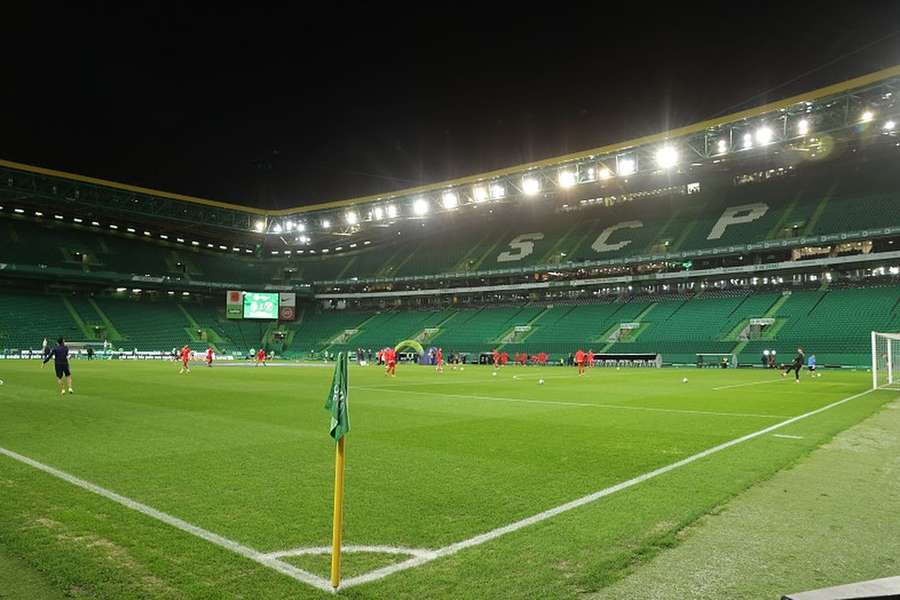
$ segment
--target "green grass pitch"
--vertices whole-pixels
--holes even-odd
[[[573,369],[505,367],[496,377],[489,368],[472,366],[438,375],[430,368],[401,365],[393,380],[374,367],[351,367],[344,544],[439,550],[867,390],[872,376],[864,372],[828,372],[798,385],[770,370],[594,369],[581,379]],[[173,363],[73,362],[76,395],[59,397],[52,372],[34,362],[0,362],[0,447],[48,465],[263,553],[324,546],[330,542],[334,446],[327,433],[328,415],[323,407],[332,372],[330,368],[197,367],[181,376]],[[340,592],[347,598],[567,598],[598,589],[623,576],[657,551],[675,543],[678,530],[880,408],[894,395],[881,391],[867,394],[600,499],[472,547]],[[0,454],[0,558],[28,568],[41,582],[23,588],[23,597],[40,598],[46,585],[70,596],[118,598],[163,597],[317,598],[330,595],[270,568]],[[345,574],[351,578],[410,558],[375,551],[345,555]],[[283,557],[285,563],[327,578],[327,556],[308,554]]]

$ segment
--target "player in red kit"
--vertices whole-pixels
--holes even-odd
[[[266,351],[262,348],[258,351],[256,359],[257,358],[256,364],[258,367],[261,363],[263,366],[267,366],[266,361]]]
[[[189,363],[191,350],[187,344],[180,351],[180,357],[182,364],[180,374],[186,373],[190,373]]]
[[[508,351],[504,351],[501,355],[501,365],[505,367],[508,363],[509,357]]]
[[[385,358],[387,363],[386,374],[394,378],[396,371],[396,351],[392,348],[385,348]]]
[[[593,350],[589,350],[587,354],[587,363],[590,368],[594,368],[594,364],[595,356]]]
[[[214,355],[213,348],[210,346],[207,351],[206,355],[206,359],[208,367],[211,367],[212,365]]]
[[[496,370],[499,366],[500,357],[500,353],[495,349],[492,353],[493,365]]]
[[[586,357],[584,352],[580,348],[575,354],[575,361],[578,367],[579,376],[583,375],[585,371],[585,359]]]
[[[444,361],[442,348],[438,348],[436,352],[436,357],[435,355],[436,363],[436,372],[443,373],[443,363]]]

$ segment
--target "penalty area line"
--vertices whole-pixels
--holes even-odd
[[[326,592],[333,592],[330,582],[321,577],[293,566],[274,557],[194,525],[174,516],[75,476],[0,446],[0,454],[93,493],[187,533],[279,572],[301,582]]]

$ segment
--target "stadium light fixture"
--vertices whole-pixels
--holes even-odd
[[[296,230],[299,232],[304,232],[306,229],[306,224],[302,222],[298,222],[297,224],[296,222]]]
[[[54,219],[58,220],[62,220],[65,218],[61,215],[54,215]]]
[[[228,249],[227,246],[223,245],[219,245],[218,248],[222,250],[226,250]]]
[[[34,215],[38,217],[42,217],[44,214],[44,213],[39,211],[35,211],[34,214]]]
[[[459,203],[458,197],[456,193],[451,191],[447,191],[442,194],[442,204],[445,209],[449,210],[453,209],[457,207]]]
[[[669,169],[675,166],[678,161],[678,153],[676,148],[666,145],[657,150],[655,157],[658,166],[664,169]]]
[[[534,196],[540,192],[540,182],[537,178],[531,177],[524,177],[522,181],[522,185],[523,193],[528,196]]]
[[[210,243],[207,243],[207,247],[210,248],[214,248],[214,244]]]
[[[258,232],[263,232],[265,228],[265,225],[264,221],[259,220],[261,221],[256,221],[254,225],[254,229]]]
[[[14,212],[18,214],[24,214],[25,211],[23,209],[17,208],[13,210],[15,211]]]
[[[325,254],[330,252],[330,250],[326,248],[321,250],[321,253]]]
[[[179,237],[180,238],[176,238],[176,241],[179,243],[185,243],[185,241],[184,239]]]
[[[586,172],[586,176],[588,181],[592,181],[595,179],[596,175],[596,171],[594,167],[589,167]]]
[[[745,133],[742,138],[743,142],[743,149],[749,149],[753,147],[753,136],[749,133]]]
[[[370,245],[371,243],[371,241],[367,240],[363,242],[365,246],[366,245]]]
[[[279,255],[280,253],[280,251],[272,250],[271,253],[273,255]]]
[[[129,233],[134,233],[136,232],[134,228],[130,227],[129,227],[125,230]]]
[[[119,229],[118,225],[112,224],[110,224],[109,227],[109,229],[113,230],[117,230]]]
[[[191,244],[193,246],[199,246],[200,244],[200,242],[198,241],[192,241]]]
[[[285,250],[284,253],[286,255],[291,255],[292,253],[292,251],[290,250]]]
[[[236,247],[233,247],[232,250],[234,252],[240,252],[240,248]]]
[[[568,170],[564,170],[559,173],[558,178],[559,185],[563,188],[569,188],[573,187],[576,183],[576,176],[574,172]]]
[[[359,245],[356,243],[351,243],[349,246],[349,248],[353,249],[357,247]]]
[[[292,231],[294,228],[295,224],[292,220],[288,220],[285,224],[285,230],[288,231]]]
[[[504,198],[506,194],[506,190],[504,186],[500,184],[493,184],[490,188],[490,194],[492,199],[497,200]]]
[[[142,289],[140,288],[133,288],[131,291],[134,293],[141,293],[142,291]]]
[[[610,169],[606,167],[602,167],[599,171],[598,175],[600,180],[606,180],[610,179],[613,175]]]
[[[387,217],[392,219],[397,217],[398,213],[396,206],[392,205],[388,205],[385,210],[386,212]]]
[[[766,145],[770,144],[773,140],[774,134],[773,130],[767,126],[763,126],[757,129],[755,137],[757,142],[761,145]]]
[[[245,249],[245,253],[250,254],[254,253],[253,252],[253,250],[249,249]]]
[[[803,118],[798,121],[797,126],[797,131],[799,135],[804,136],[808,134],[810,129],[809,122],[807,119]]]
[[[182,296],[189,296],[190,294],[190,292],[184,291],[183,293],[182,291]]]
[[[483,202],[487,200],[489,195],[487,189],[483,186],[475,186],[472,191],[473,195],[473,200],[478,203]]]
[[[381,207],[375,207],[373,210],[373,216],[374,220],[382,220],[384,216],[384,209]]]
[[[168,235],[164,234],[160,234],[160,239],[167,240],[169,239]]]
[[[81,218],[75,217],[74,219],[73,217],[73,222],[80,224],[84,222],[83,221]]]
[[[339,246],[335,248],[335,251],[342,251],[343,249],[343,247],[341,246]]]
[[[167,295],[173,296],[176,293],[173,291],[169,291],[168,290]]]
[[[354,225],[358,223],[359,218],[356,212],[351,211],[346,213],[345,218],[348,225]]]
[[[122,293],[127,291],[127,288],[123,287],[117,287],[116,290],[116,292]]]
[[[618,174],[626,177],[634,174],[635,170],[635,163],[633,159],[629,158],[622,158],[617,161],[618,164],[617,169]]]
[[[282,231],[282,227],[281,225],[276,223],[273,228],[273,232],[276,234],[280,234]]]
[[[422,198],[417,198],[413,204],[413,211],[415,215],[419,216],[423,216],[428,212],[429,208],[428,202]]]
[[[894,130],[896,125],[894,121],[892,120],[887,120],[889,121],[885,122],[882,128],[885,132],[889,132]]]
[[[719,154],[723,154],[727,152],[728,146],[728,142],[724,138],[717,140],[717,151]]]
[[[869,110],[865,110],[861,115],[860,121],[864,123],[870,122],[874,119],[874,115],[873,111]]]
[[[328,219],[324,219],[321,221],[321,225],[323,229],[329,229],[331,226],[331,221]]]
[[[148,237],[152,236],[151,232],[147,231],[143,231],[143,235]]]

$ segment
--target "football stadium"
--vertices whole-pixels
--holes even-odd
[[[14,587],[3,598],[326,598],[766,598],[899,576],[900,374],[900,67],[892,67],[703,122],[590,150],[384,194],[277,210],[230,204],[0,159],[0,580]]]

